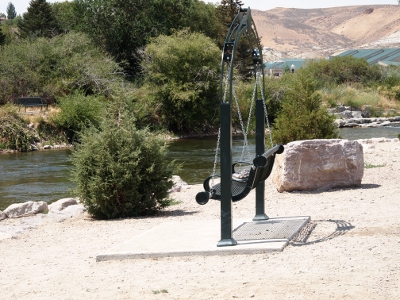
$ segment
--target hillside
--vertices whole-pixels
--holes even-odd
[[[277,8],[265,11],[252,10],[252,16],[255,22],[258,33],[261,38],[263,46],[274,49],[286,57],[310,58],[323,57],[342,52],[350,48],[400,47],[400,5],[367,5],[363,6],[350,6],[329,8],[311,9]]]

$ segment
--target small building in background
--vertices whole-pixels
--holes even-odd
[[[265,76],[278,77],[282,76],[285,71],[289,72],[294,73],[298,70],[306,63],[306,59],[296,59],[282,58],[281,60],[272,62],[268,62],[264,63],[264,68],[265,72]]]

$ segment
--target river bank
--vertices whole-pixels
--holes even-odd
[[[165,222],[183,222],[192,220],[205,221],[219,219],[219,202],[213,201],[204,206],[198,206],[194,200],[195,194],[203,189],[200,183],[173,195],[177,203],[155,217],[100,221],[92,220],[86,213],[59,223],[45,223],[29,228],[10,239],[0,241],[0,283],[2,287],[1,299],[214,299],[268,299],[375,299],[396,300],[400,292],[400,206],[399,200],[400,188],[396,176],[400,171],[400,143],[396,140],[375,139],[369,142],[363,142],[366,167],[361,187],[353,189],[337,189],[321,192],[302,192],[278,193],[268,178],[266,185],[266,213],[271,217],[310,215],[314,229],[308,237],[295,240],[282,252],[260,254],[204,257],[200,256],[96,262],[95,255]],[[233,218],[252,218],[254,214],[254,195],[252,192],[247,198],[233,205]],[[30,218],[1,220],[0,226],[19,226]],[[160,235],[159,242],[164,240]]]

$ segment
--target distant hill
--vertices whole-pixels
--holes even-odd
[[[400,47],[400,5],[366,5],[364,6],[350,6],[329,8],[311,9],[277,8],[265,11],[253,10],[251,12],[264,47],[267,47],[279,52],[285,57],[312,58],[324,57],[336,54],[352,48],[381,48]]]

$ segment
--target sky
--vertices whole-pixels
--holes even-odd
[[[361,5],[367,5],[380,4],[378,5],[388,4],[397,5],[399,0],[323,0],[325,1],[317,0],[304,1],[294,0],[240,0],[244,3],[244,7],[250,7],[251,9],[264,10],[268,10],[276,7],[295,8],[321,8],[342,6]],[[9,2],[11,2],[15,7],[17,14],[22,14],[27,11],[27,7],[28,7],[31,0],[0,0],[0,12],[7,14],[6,13],[6,9]],[[215,3],[220,3],[220,0],[204,0],[204,2]],[[63,0],[46,0],[50,3],[59,2],[63,2]]]

